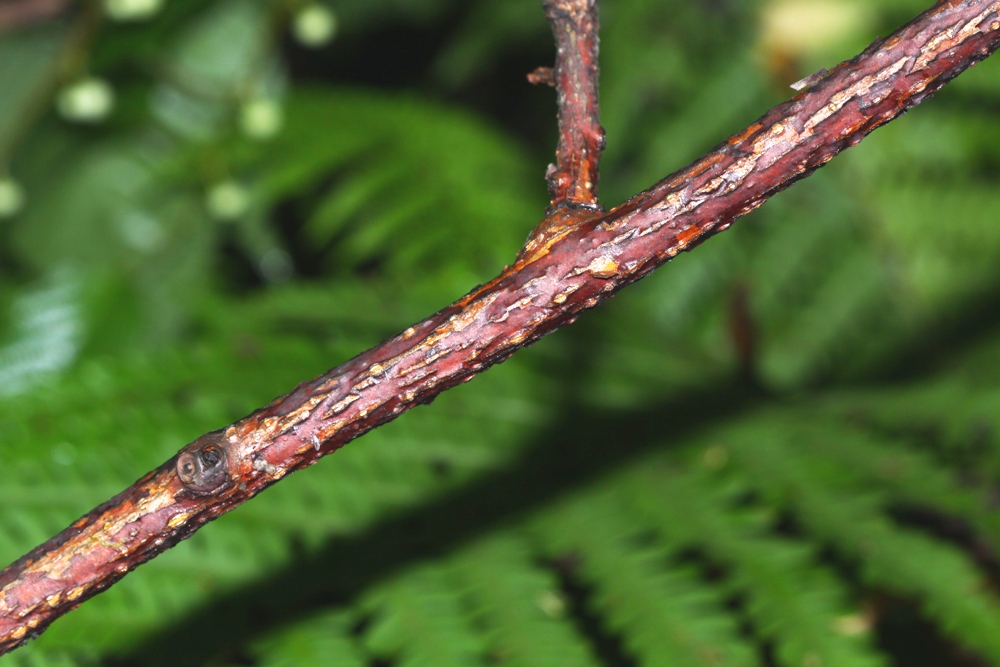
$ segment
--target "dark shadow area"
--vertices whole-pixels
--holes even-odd
[[[898,667],[989,667],[989,663],[944,637],[937,626],[923,618],[919,612],[919,601],[889,598],[882,601],[875,629],[876,646],[894,658],[894,664]]]
[[[579,405],[572,396],[560,419],[539,435],[512,466],[489,474],[424,505],[383,521],[360,534],[334,539],[316,553],[304,552],[284,567],[219,598],[160,633],[147,638],[130,653],[104,659],[106,667],[177,666],[217,664],[245,657],[249,642],[330,606],[348,605],[372,585],[421,560],[437,558],[486,533],[626,465],[664,443],[681,441],[693,432],[753,409],[770,397],[741,383],[733,382],[643,410],[609,411]],[[883,596],[876,626],[879,646],[894,656],[900,666],[973,667],[984,664],[933,629],[914,602]],[[892,516],[903,524],[914,524],[973,553],[982,547],[966,525],[942,524],[942,516],[913,512],[913,508],[896,508]],[[820,560],[838,572],[860,596],[865,596],[856,563],[844,561],[832,547],[820,554]],[[632,664],[611,638],[587,631],[599,656],[611,667]],[[797,536],[802,532],[791,514],[783,514],[774,528],[779,535]],[[569,602],[585,608],[585,591],[566,590]],[[991,578],[996,576],[996,563],[980,554],[977,560]],[[574,367],[552,360],[552,372],[574,377]],[[592,341],[585,335],[573,345],[574,353],[586,353]],[[774,658],[764,645],[762,654],[766,665]],[[669,436],[665,430],[665,416],[669,416]],[[908,642],[918,636],[920,647]],[[577,619],[586,626],[585,615]]]
[[[962,360],[962,352],[971,350],[995,338],[1000,325],[1000,291],[980,294],[978,299],[969,299],[965,308],[922,336],[914,339],[897,353],[889,355],[881,368],[875,368],[869,375],[872,385],[901,383],[931,376]],[[839,383],[845,386],[856,386],[856,381]]]
[[[554,152],[556,141],[555,115],[556,103],[554,90],[546,86],[533,86],[527,82],[527,74],[540,66],[551,66],[554,61],[554,45],[549,37],[502,50],[476,70],[474,76],[455,85],[443,85],[433,71],[437,60],[461,29],[470,4],[448,12],[444,18],[422,23],[397,20],[378,25],[369,30],[346,33],[321,50],[306,48],[289,38],[282,41],[282,50],[294,81],[301,83],[335,83],[394,90],[432,92],[434,96],[489,117],[524,142],[526,146],[545,147],[545,153]],[[539,187],[544,187],[539,171]]]
[[[990,586],[995,593],[1000,585],[1000,565],[995,548],[985,536],[979,534],[974,526],[963,517],[950,514],[932,507],[913,504],[898,504],[889,508],[889,514],[900,525],[919,530],[939,539],[951,543],[966,552],[986,575]]]
[[[602,621],[601,617],[590,608],[593,591],[577,574],[579,559],[576,554],[568,554],[547,564],[554,572],[560,584],[560,590],[568,603],[568,615],[579,632],[590,644],[594,656],[606,667],[639,667],[639,662],[627,654],[622,637],[611,633]]]
[[[281,569],[213,601],[162,632],[148,638],[127,655],[108,657],[103,663],[109,667],[167,666],[178,667],[219,663],[243,653],[243,647],[252,640],[327,607],[350,604],[361,592],[402,568],[450,552],[463,543],[533,510],[630,462],[664,442],[682,439],[686,434],[755,405],[756,396],[739,390],[717,388],[647,410],[631,412],[607,412],[578,408],[568,409],[562,418],[538,437],[513,466],[471,481],[469,485],[397,517],[385,520],[359,535],[334,539],[316,553],[302,555]],[[670,415],[669,437],[665,434],[664,415]]]
[[[397,89],[418,89],[423,87],[427,72],[443,46],[449,39],[461,21],[461,11],[452,11],[446,16],[423,22],[407,21],[398,17],[384,21],[367,29],[344,32],[321,50],[303,46],[289,36],[282,41],[282,51],[293,79],[303,82],[331,82]]]

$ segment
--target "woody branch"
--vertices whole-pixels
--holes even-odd
[[[556,60],[554,69],[540,68],[528,75],[529,82],[553,84],[557,90],[559,136],[557,148],[557,164],[548,166],[547,176],[551,198],[550,213],[561,207],[582,207],[593,210],[599,209],[597,194],[599,161],[605,142],[604,131],[599,121],[598,82],[599,75],[598,60],[599,27],[597,0],[546,0],[543,5],[554,35],[556,46]]]
[[[514,263],[495,278],[450,306],[231,425],[197,439],[157,469],[0,572],[0,653],[10,651],[41,631],[57,618],[228,510],[244,502],[289,473],[312,464],[357,437],[472,377],[563,325],[687,249],[718,232],[879,127],[926,99],[959,73],[991,54],[1000,43],[1000,0],[944,0],[851,60],[838,66],[702,158],[606,213],[597,211],[570,219],[554,209]],[[591,167],[573,168],[565,189],[554,193],[553,208],[564,202],[590,205],[596,178],[575,181]],[[559,169],[574,164],[571,151]]]

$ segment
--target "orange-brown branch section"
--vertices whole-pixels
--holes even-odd
[[[557,231],[532,239],[511,268],[454,304],[230,426],[198,439],[169,461],[0,573],[0,652],[9,651],[40,632],[56,618],[113,583],[123,575],[293,471],[312,464],[362,434],[466,380],[575,318],[685,249],[722,230],[780,190],[819,167],[877,127],[922,101],[959,73],[992,53],[1000,42],[1000,0],[953,0],[942,2],[849,62],[842,64],[706,156],[611,211],[557,226]]]

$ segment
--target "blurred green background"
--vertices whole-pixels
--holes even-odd
[[[0,666],[464,666],[1000,666],[1000,59],[985,61],[934,98],[701,247],[500,367],[385,426],[222,518],[64,618]],[[538,0],[3,0],[0,14],[0,561],[10,562],[210,429],[218,428],[446,305],[508,264],[548,203],[543,174],[556,146],[554,93],[526,83],[524,74],[553,60],[552,40]],[[609,136],[600,187],[611,206],[682,166],[792,94],[787,84],[848,57],[927,7],[930,0],[603,0],[601,116]]]

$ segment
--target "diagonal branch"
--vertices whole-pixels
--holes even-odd
[[[872,131],[930,96],[956,75],[991,54],[1000,44],[1000,0],[945,0],[852,60],[843,63],[699,160],[607,213],[595,213],[531,240],[512,267],[450,306],[230,426],[199,438],[170,460],[0,573],[0,652],[9,651],[42,631],[49,623],[218,516],[249,499],[290,472],[306,467],[357,437],[479,373],[578,316],[675,256],[729,225]]]

